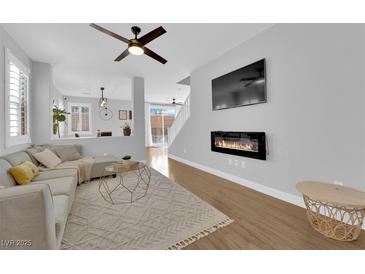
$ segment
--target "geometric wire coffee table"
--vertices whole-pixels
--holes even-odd
[[[307,211],[307,217],[311,225],[314,229],[327,237],[342,241],[351,241],[355,240],[359,237],[365,215],[365,193],[352,188],[325,183],[309,181],[297,183],[297,190],[303,194],[303,197]]]
[[[103,176],[100,179],[99,187],[99,191],[104,200],[112,204],[117,204],[132,203],[144,197],[148,191],[151,175],[151,173],[147,165],[141,162],[133,162],[133,164],[114,164],[105,168]],[[116,175],[112,178],[111,175]]]

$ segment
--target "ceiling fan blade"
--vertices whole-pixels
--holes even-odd
[[[122,59],[129,55],[129,52],[127,48],[123,53],[118,56],[114,61],[117,62],[121,61]]]
[[[247,83],[243,86],[246,88],[249,87],[253,85],[254,81],[251,81]]]
[[[152,31],[137,39],[142,45],[145,45],[158,37],[166,33],[166,30],[161,26]]]
[[[145,54],[163,64],[164,64],[168,61],[151,50],[146,47],[144,47],[144,52]]]
[[[247,78],[243,78],[238,81],[242,82],[247,81],[251,81],[257,79],[257,77],[245,77]]]
[[[128,44],[130,42],[129,39],[123,37],[102,27],[93,23],[91,23],[90,26],[100,31],[117,39]]]
[[[257,78],[254,80],[250,81],[243,86],[245,87],[249,87],[253,85],[258,83],[260,81],[265,79],[262,78]]]

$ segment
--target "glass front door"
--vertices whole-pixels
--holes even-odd
[[[175,118],[175,107],[163,106],[151,105],[150,112],[151,125],[152,141],[154,146],[168,146],[168,129],[172,124]]]

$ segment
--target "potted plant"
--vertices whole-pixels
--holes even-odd
[[[132,157],[130,155],[126,155],[122,157],[123,163],[129,163],[129,162]]]
[[[123,128],[123,132],[124,136],[130,136],[131,134],[131,129],[130,124],[126,123],[121,127]]]
[[[66,122],[66,115],[71,113],[66,112],[65,110],[60,108],[56,106],[54,106],[53,109],[53,134],[56,135],[57,133],[59,139],[60,137],[60,123],[64,122],[65,124]]]

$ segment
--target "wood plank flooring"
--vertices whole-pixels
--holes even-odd
[[[231,218],[236,221],[224,228],[189,245],[186,249],[302,249],[365,249],[365,231],[362,232],[358,240],[353,242],[341,242],[326,238],[312,229],[307,221],[304,209],[250,189],[168,158],[166,148],[148,148],[146,152],[146,160],[152,167],[181,185]]]

